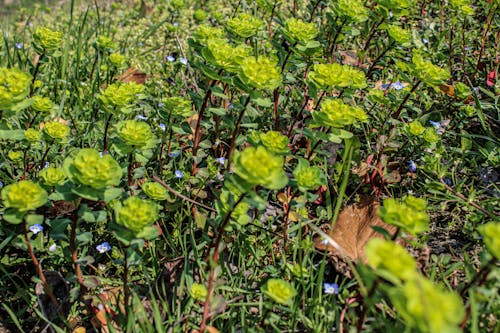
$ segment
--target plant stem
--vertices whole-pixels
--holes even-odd
[[[31,245],[30,240],[28,236],[28,229],[27,224],[24,220],[24,237],[27,247],[29,253],[33,263],[37,271],[39,277],[47,294],[56,308],[60,311],[59,303],[56,298],[51,289],[43,272],[41,265],[36,256]]]
[[[338,195],[336,201],[334,213],[332,219],[330,231],[331,230],[333,231],[338,218],[345,194],[346,189],[348,184],[348,180],[350,175],[350,171],[351,167],[350,166],[352,158],[353,153],[352,144],[352,139],[345,139],[345,147],[342,159],[343,163],[342,168],[342,181],[340,186]]]
[[[134,194],[133,188],[133,173],[134,167],[133,169],[134,155],[132,151],[131,153],[129,153],[128,161],[127,176],[128,183],[131,196],[135,195]]]
[[[370,34],[368,38],[365,43],[363,50],[363,56],[359,58],[358,65],[358,67],[360,67],[364,61],[366,57],[366,52],[367,52],[370,45],[370,43],[374,36],[378,28],[385,20],[384,16],[379,22],[374,24],[371,29]]]
[[[70,238],[70,247],[71,255],[75,270],[76,277],[81,289],[81,295],[83,295],[88,291],[84,283],[83,277],[80,264],[78,264],[78,256],[76,244],[76,232],[78,224],[78,208],[76,208],[72,215],[71,231]]]
[[[107,119],[106,121],[104,134],[103,145],[103,154],[107,154],[107,135],[109,127],[110,122],[112,118],[113,114],[111,113]]]
[[[124,269],[122,277],[124,294],[125,315],[128,321],[129,307],[129,303],[130,293],[128,281],[128,248],[129,250],[128,246],[125,250],[124,265]]]
[[[236,202],[230,211],[228,212],[220,226],[217,233],[217,237],[212,247],[213,249],[213,254],[211,259],[209,262],[211,266],[209,277],[209,281],[207,296],[205,301],[204,306],[202,321],[200,325],[199,333],[204,333],[209,315],[210,304],[211,294],[213,293],[215,281],[215,271],[219,258],[220,253],[219,252],[220,245],[224,231],[227,225],[231,219],[231,216],[235,209],[242,201],[246,197],[247,193],[243,193]]]
[[[231,162],[231,158],[234,152],[235,148],[236,141],[239,131],[241,123],[242,120],[245,112],[250,101],[251,100],[250,95],[248,95],[244,105],[240,113],[236,124],[231,137],[231,141],[230,148],[229,152],[227,156],[228,163],[227,170],[230,170]]]

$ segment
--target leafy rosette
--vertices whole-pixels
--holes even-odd
[[[343,19],[358,23],[366,21],[368,18],[370,13],[368,8],[364,6],[364,2],[360,0],[338,0],[334,2],[333,8],[336,14]]]
[[[0,68],[0,110],[6,110],[15,109],[16,105],[24,101],[29,94],[32,77],[27,73],[15,68],[4,68]]]
[[[110,37],[100,35],[102,36],[98,36],[96,43],[97,48],[104,51],[112,51],[115,47],[116,49],[116,45]]]
[[[113,113],[117,112],[120,113],[127,114],[131,112],[130,106],[134,103],[139,96],[138,95],[144,91],[144,86],[131,81],[126,83],[117,82],[110,85],[103,91],[102,90],[99,97],[107,110]]]
[[[347,105],[340,99],[328,99],[322,103],[320,110],[312,113],[314,120],[319,124],[325,126],[330,126],[336,128],[343,128],[347,126],[353,125],[359,122],[364,122],[368,120],[368,116],[364,110],[359,107]]]
[[[266,148],[273,153],[283,155],[290,153],[289,142],[288,137],[276,131],[268,131],[259,135],[260,143]]]
[[[6,208],[11,208],[21,213],[36,209],[44,205],[48,199],[48,194],[41,186],[31,181],[23,180],[16,183],[8,185],[2,189],[2,200]]]
[[[454,10],[458,11],[461,14],[467,16],[471,16],[473,15],[475,11],[470,0],[450,0],[450,4]]]
[[[417,273],[415,259],[401,246],[391,241],[380,239],[382,238],[373,238],[366,244],[365,251],[367,260],[370,266],[376,270],[382,276],[387,279],[396,283],[414,278]],[[393,279],[394,276],[397,280]]]
[[[206,298],[208,294],[208,291],[205,285],[198,283],[193,283],[190,289],[190,294],[195,300],[199,300],[204,301]]]
[[[32,104],[31,106],[35,111],[44,112],[48,112],[52,110],[53,108],[53,104],[49,97],[35,96],[33,96],[32,100]]]
[[[417,120],[416,120],[409,123],[405,126],[406,131],[410,134],[414,136],[418,136],[422,135],[425,131],[425,127]]]
[[[223,38],[225,34],[223,29],[206,25],[199,25],[193,34],[193,37],[195,41],[202,45],[206,45],[207,41],[213,39],[221,39]]]
[[[314,23],[310,23],[299,19],[293,18],[289,18],[285,23],[285,34],[292,40],[298,42],[305,43],[314,39],[318,35],[318,31]]]
[[[410,43],[412,39],[411,32],[402,28],[401,27],[397,25],[392,24],[387,26],[387,32],[390,38],[395,41],[395,42],[404,46],[408,46]]]
[[[62,40],[62,33],[57,31],[53,31],[45,27],[41,27],[36,29],[33,35],[33,38],[37,51],[42,54],[47,52],[53,51],[60,48]]]
[[[123,203],[116,203],[114,208],[115,212],[116,222],[121,225],[132,231],[136,236],[147,227],[149,227],[158,219],[159,209],[158,205],[152,201],[141,199],[136,196],[132,196],[123,201]]]
[[[288,282],[282,279],[269,279],[266,284],[262,288],[262,292],[276,302],[285,305],[291,305],[295,296],[297,295],[297,292],[293,286]]]
[[[193,110],[191,101],[181,97],[169,97],[162,100],[163,106],[172,116],[178,116],[187,117],[191,116],[194,112]]]
[[[384,222],[397,226],[401,228],[412,235],[416,235],[428,230],[429,226],[429,217],[425,211],[426,209],[426,201],[423,199],[411,196],[407,196],[401,201],[392,198],[384,199],[383,206],[378,209],[378,214]]]
[[[50,138],[59,141],[61,141],[65,139],[69,136],[70,132],[70,128],[66,125],[58,121],[53,121],[44,124],[43,129],[44,134]]]
[[[24,133],[25,139],[31,143],[33,143],[38,141],[41,139],[42,133],[39,131],[33,128],[30,128],[24,131]]]
[[[367,86],[366,80],[364,72],[353,68],[347,65],[343,65],[336,63],[331,64],[319,64],[313,65],[313,69],[309,74],[308,78],[320,89],[344,88],[361,89]]]
[[[66,158],[64,162],[64,168],[67,175],[74,183],[85,185],[98,190],[103,189],[111,185],[119,185],[122,175],[122,170],[119,164],[109,155],[105,155],[101,156],[97,150],[88,148],[83,148],[75,156]]]
[[[423,56],[419,52],[415,52],[412,58],[413,67],[411,68],[411,72],[419,79],[424,83],[432,87],[437,91],[439,90],[439,85],[444,84],[446,80],[450,78],[450,74],[448,70],[432,64],[432,62],[424,60]]]
[[[314,190],[323,185],[327,185],[327,180],[325,175],[323,171],[319,167],[315,166],[310,166],[309,162],[305,159],[299,159],[299,162],[293,173],[295,179],[298,187],[301,191],[305,192],[309,190]]]
[[[257,147],[249,147],[242,151],[234,154],[234,165],[235,173],[247,184],[251,186],[259,185],[272,190],[282,189],[288,183],[288,179],[283,169],[283,157],[274,154],[261,145]]]
[[[111,53],[109,56],[109,60],[112,65],[118,68],[122,68],[125,64],[127,59],[125,55],[118,53]]]
[[[500,260],[500,223],[491,222],[486,224],[479,227],[478,229],[482,236],[483,236],[484,242],[487,248],[496,258]]]
[[[237,16],[231,19],[226,22],[226,28],[231,32],[241,37],[246,38],[250,37],[256,34],[261,27],[264,26],[264,22],[258,18],[251,15],[244,13],[242,13]]]
[[[223,39],[211,39],[207,41],[207,46],[202,51],[204,58],[212,65],[226,70],[231,73],[234,73],[238,71],[242,62],[250,56],[251,52],[251,48],[244,44],[239,45],[235,47],[229,45],[227,40]]]
[[[49,186],[53,186],[62,185],[66,180],[66,175],[63,169],[59,168],[49,167],[50,168],[45,168],[41,170],[39,174],[44,183]]]
[[[378,5],[388,17],[392,15],[393,17],[397,17],[406,15],[409,13],[409,9],[411,9],[415,2],[414,0],[379,0]]]
[[[465,312],[460,298],[458,294],[448,291],[434,284],[429,280],[417,274],[413,279],[407,281],[404,285],[393,287],[389,290],[389,296],[398,314],[402,316],[407,326],[415,331],[425,333],[443,332],[450,333],[458,333],[463,331],[458,327],[463,319]],[[391,261],[397,256],[392,255]]]
[[[147,182],[140,186],[145,194],[150,198],[154,200],[161,201],[165,200],[169,198],[169,196],[168,192],[163,186],[156,182]]]
[[[242,81],[249,86],[254,88],[266,90],[273,90],[281,84],[282,80],[281,72],[276,62],[265,56],[261,56],[257,59],[248,56],[241,64],[239,76]]]
[[[136,147],[140,149],[149,148],[155,144],[156,138],[152,131],[150,126],[146,122],[134,120],[119,121],[116,126],[116,130],[119,137],[128,145]]]

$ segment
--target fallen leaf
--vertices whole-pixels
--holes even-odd
[[[212,326],[208,326],[206,327],[206,331],[208,331],[210,333],[219,333],[220,331],[214,327]]]
[[[366,256],[364,249],[367,242],[374,237],[383,238],[383,235],[374,230],[373,227],[385,229],[388,234],[392,235],[396,232],[397,228],[382,221],[377,213],[380,204],[373,199],[368,199],[359,204],[348,206],[342,210],[336,223],[333,232],[329,233],[332,238],[344,250],[344,255],[349,257],[353,261],[361,261],[366,263]],[[314,247],[320,250],[327,250],[337,259],[344,260],[343,255],[332,246],[323,240],[323,237],[317,236],[314,240]]]
[[[453,86],[451,85],[445,84],[441,84],[443,85],[439,85],[440,90],[444,93],[450,97],[455,97],[455,91]]]
[[[141,72],[133,67],[130,67],[121,75],[116,78],[117,80],[125,83],[130,82],[134,82],[138,84],[144,84],[148,77],[146,73]]]

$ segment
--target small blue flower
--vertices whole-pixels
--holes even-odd
[[[107,242],[103,242],[103,243],[97,246],[96,245],[96,250],[101,254],[106,252],[112,249],[109,243]]]
[[[390,86],[389,84],[382,84],[381,86],[383,90],[387,90]]]
[[[178,22],[174,22],[173,25],[175,27],[176,27],[180,24]]]
[[[174,158],[180,155],[180,152],[176,151],[174,151],[170,153],[169,152],[168,156]]]
[[[100,157],[103,157],[103,152],[101,150],[99,153]]]
[[[158,107],[160,108],[164,106],[164,103],[160,103],[162,102],[158,103]]]
[[[166,56],[165,59],[171,62],[174,62],[176,60],[174,56],[170,55],[168,56]]]
[[[40,224],[36,224],[31,226],[30,225],[29,229],[32,233],[36,235],[37,233],[38,235],[38,233],[43,231],[43,226]]]
[[[430,124],[437,129],[439,129],[441,126],[440,122],[436,122],[431,120],[429,120],[429,124]]]
[[[335,295],[333,294],[338,294],[339,287],[338,284],[334,283],[324,283],[324,294]]]
[[[1,180],[0,183],[0,188],[4,186],[4,184]]]
[[[188,64],[188,60],[185,58],[181,57],[180,59],[179,57],[179,60],[182,64],[187,65]]]
[[[224,157],[218,157],[220,158],[216,158],[216,160],[219,164],[224,165],[226,160],[226,158]]]
[[[180,179],[184,177],[184,173],[180,170],[176,170],[175,173],[175,178],[176,178]]]
[[[45,163],[45,168],[49,168],[50,167],[50,163],[48,162]]]
[[[162,131],[166,131],[166,127],[165,124],[161,123],[160,122],[159,127]]]
[[[20,43],[15,43],[15,47],[18,49],[22,49],[23,47],[23,43],[19,42]]]
[[[422,38],[422,42],[425,44],[428,44],[429,42],[429,40],[425,38]]]
[[[393,89],[398,90],[404,89],[404,85],[400,82],[398,81],[394,83],[391,86]]]
[[[447,178],[445,178],[444,181],[448,186],[452,186],[452,182],[451,179]]]
[[[417,169],[417,167],[414,161],[412,160],[411,159],[408,163],[409,167],[408,168],[411,173],[415,173]]]
[[[57,247],[57,246],[55,243],[51,245],[48,250],[50,251],[48,252],[55,252]]]
[[[393,17],[393,15],[392,11],[389,11],[389,16],[392,20]]]
[[[134,118],[137,120],[144,120],[144,121],[148,119],[147,117],[140,115],[138,115]]]

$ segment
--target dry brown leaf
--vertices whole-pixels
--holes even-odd
[[[443,85],[439,85],[439,89],[444,93],[450,97],[455,97],[455,91],[453,86],[452,85],[442,84]]]
[[[141,72],[133,67],[130,67],[121,75],[116,78],[117,80],[125,83],[130,82],[134,82],[138,84],[144,84],[148,77],[146,73]]]
[[[210,333],[219,333],[220,331],[214,327],[212,326],[208,326],[206,327],[206,331],[208,331]]]
[[[352,205],[345,208],[340,214],[333,231],[334,232],[330,232],[331,237],[335,240],[344,251],[349,258],[355,261],[359,260],[366,263],[366,255],[364,251],[364,247],[369,240],[375,237],[383,238],[381,234],[375,231],[372,227],[377,227],[385,229],[388,233],[392,235],[396,232],[397,228],[384,222],[378,217],[377,212],[380,205],[377,201],[371,199],[356,205]],[[314,239],[314,244],[317,249],[324,250],[328,250],[335,257],[341,257],[340,253],[330,245],[323,243],[323,237],[319,236]],[[336,258],[340,260],[345,258]]]

